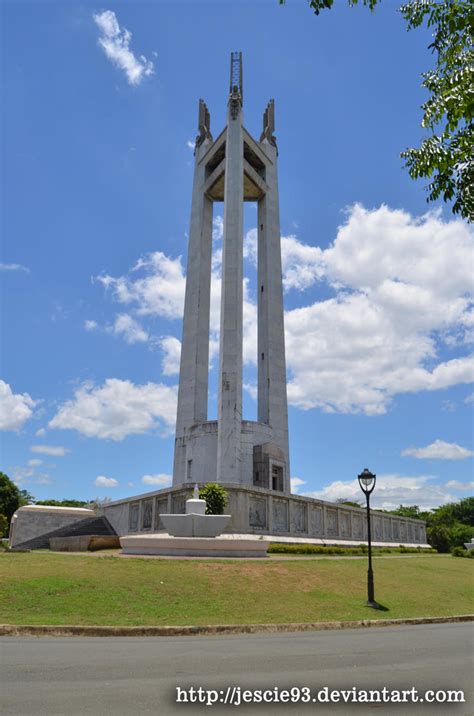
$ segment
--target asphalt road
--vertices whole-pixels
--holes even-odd
[[[198,713],[291,714],[371,714],[468,714],[474,714],[472,685],[474,642],[474,625],[466,623],[287,634],[213,637],[111,638],[3,637],[0,641],[0,713],[5,716],[110,715]],[[309,686],[314,692],[320,688],[405,689],[417,688],[421,693],[428,689],[464,689],[466,696],[465,704],[404,705],[370,704],[244,704],[240,706],[201,706],[189,703],[175,704],[176,686],[187,687],[191,686],[225,690],[229,686],[265,689]]]

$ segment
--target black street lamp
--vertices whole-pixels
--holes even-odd
[[[366,497],[367,521],[368,553],[368,598],[367,605],[373,608],[380,608],[374,597],[374,585],[372,565],[371,540],[370,502],[370,495],[374,489],[376,481],[376,475],[372,473],[366,468],[358,476],[359,484]]]

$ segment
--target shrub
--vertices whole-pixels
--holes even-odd
[[[440,552],[449,552],[451,547],[451,536],[450,529],[444,525],[433,525],[427,528],[427,536],[429,544]]]
[[[228,494],[224,487],[217,483],[206,483],[206,485],[199,490],[199,498],[206,501],[206,514],[211,515],[223,515],[227,502]]]
[[[459,546],[455,546],[452,550],[451,552],[452,556],[457,557],[462,557],[467,558],[474,559],[474,550],[472,549],[463,549],[465,548]]]
[[[0,513],[0,537],[7,537],[8,535],[8,520],[6,516],[4,514]]]
[[[280,543],[271,543],[268,549],[268,553],[281,554],[324,554],[329,555],[352,556],[366,555],[368,550],[366,545],[360,545],[352,547],[341,547],[328,545],[304,544]],[[415,553],[432,554],[436,553],[436,549],[420,548],[415,547],[410,548],[402,547],[371,548],[374,555],[383,554]]]
[[[474,528],[464,524],[457,522],[450,528],[450,543],[452,548],[459,547],[464,547],[464,544],[469,542],[474,535]]]

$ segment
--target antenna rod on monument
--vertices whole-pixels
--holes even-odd
[[[231,52],[230,71],[230,95],[239,96],[241,105],[243,105],[243,74],[242,51]]]

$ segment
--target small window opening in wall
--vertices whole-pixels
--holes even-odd
[[[192,476],[192,459],[189,459],[187,462],[187,479],[190,480],[191,480]]]
[[[264,291],[264,287],[262,284],[261,289],[262,294]]]
[[[261,223],[260,228],[263,232],[264,225],[262,224]]]
[[[264,353],[261,354],[261,359],[264,360]]]

